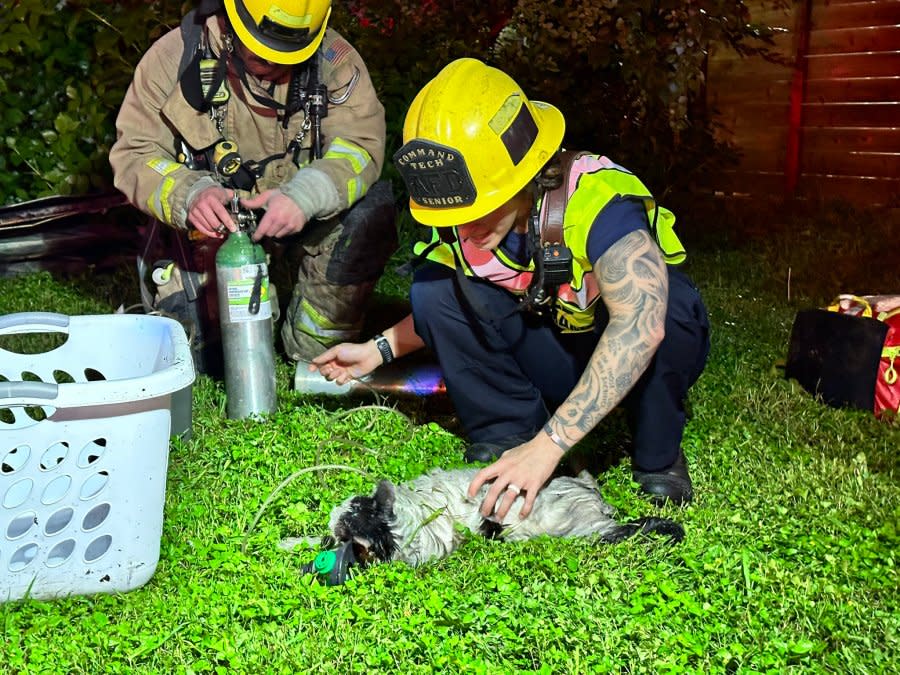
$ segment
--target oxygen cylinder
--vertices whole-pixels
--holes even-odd
[[[405,398],[414,398],[446,395],[446,388],[441,369],[436,363],[417,362],[413,356],[380,367],[368,376],[341,385],[328,380],[317,371],[310,372],[306,362],[299,362],[295,372],[294,387],[296,391],[308,394],[339,395],[355,395],[380,394]]]
[[[216,255],[217,290],[223,350],[227,418],[238,419],[273,412],[277,406],[272,316],[269,294],[268,269],[264,249],[252,241],[244,226],[246,219],[235,217],[241,229],[229,234]]]

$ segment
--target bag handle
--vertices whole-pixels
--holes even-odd
[[[846,311],[855,306],[862,307],[862,312],[854,315],[870,318],[874,317],[871,305],[865,298],[851,294],[840,294],[827,308],[828,311],[840,313],[850,313]]]

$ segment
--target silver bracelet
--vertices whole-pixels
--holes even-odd
[[[549,421],[544,425],[543,430],[550,438],[564,453],[569,451],[572,446],[565,442],[552,428]]]

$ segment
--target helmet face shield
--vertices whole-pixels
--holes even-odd
[[[526,187],[561,146],[565,125],[561,112],[551,105],[528,100],[521,88],[505,73],[474,59],[458,59],[448,65],[418,93],[408,111],[404,127],[405,144],[394,156],[395,163],[408,188],[412,216],[422,224],[434,226],[450,226],[471,222],[497,209]]]
[[[311,41],[310,31],[308,27],[301,27],[297,28],[282,25],[273,21],[265,15],[256,29],[251,25],[250,32],[261,40],[264,40],[270,44],[276,45],[280,43],[285,50],[291,47],[296,48],[297,46],[304,47],[308,45]]]
[[[226,13],[238,38],[251,52],[268,61],[284,65],[301,63],[311,57],[322,41],[331,11],[331,0],[225,0]]]

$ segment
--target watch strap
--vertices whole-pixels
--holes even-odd
[[[373,338],[377,348],[381,355],[383,360],[383,364],[388,364],[394,360],[394,355],[389,342],[382,334],[376,334]]]

